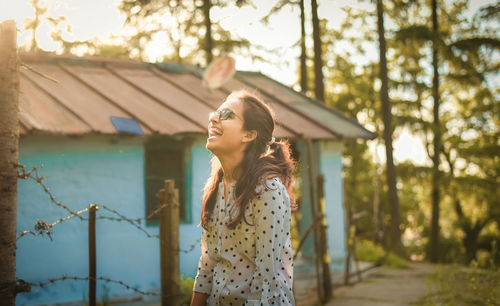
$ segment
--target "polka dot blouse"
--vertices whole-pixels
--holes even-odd
[[[227,204],[224,198],[224,183],[220,183],[215,207],[208,230],[203,229],[201,244],[201,254],[193,290],[209,295],[206,305],[295,305],[292,289],[293,275],[293,259],[290,235],[290,221],[291,213],[289,196],[285,187],[278,178],[273,178],[266,181],[264,186],[256,187],[259,195],[245,208],[245,215],[249,225],[242,219],[233,231],[225,225],[229,217],[229,212],[234,202],[234,182],[230,187]]]

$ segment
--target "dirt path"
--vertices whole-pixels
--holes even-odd
[[[381,267],[370,270],[363,275],[363,281],[350,286],[335,287],[334,298],[326,305],[331,306],[352,306],[371,305],[375,306],[384,305],[409,305],[413,304],[428,293],[428,286],[424,278],[434,271],[435,267],[429,264],[421,264],[411,263],[411,269],[393,269],[385,267]]]

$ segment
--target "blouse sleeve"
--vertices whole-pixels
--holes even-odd
[[[193,292],[194,291],[206,294],[210,294],[212,285],[213,275],[213,268],[215,264],[215,260],[212,259],[209,254],[207,244],[207,235],[209,235],[205,229],[202,230],[201,249],[201,254],[198,265],[198,269],[193,288]]]
[[[254,272],[247,303],[246,305],[270,305],[278,299],[279,295],[278,280],[283,248],[286,242],[287,236],[287,231],[284,227],[286,218],[290,218],[290,209],[288,201],[284,194],[286,190],[280,181],[276,179],[266,181],[269,188],[266,188],[257,200],[255,209],[256,239],[256,256],[255,261],[256,267]]]

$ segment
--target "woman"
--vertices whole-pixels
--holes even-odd
[[[216,112],[211,113],[208,126],[209,134],[206,146],[214,155],[212,162],[212,173],[205,186],[201,219],[203,230],[201,245],[201,252],[191,305],[295,305],[292,291],[293,271],[293,259],[290,236],[290,219],[293,200],[292,192],[294,163],[291,159],[289,145],[284,142],[275,142],[272,136],[275,126],[274,114],[270,108],[258,98],[246,91],[238,91],[230,94]]]

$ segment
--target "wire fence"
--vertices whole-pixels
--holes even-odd
[[[105,220],[113,222],[122,222],[127,224],[142,232],[149,238],[153,238],[158,239],[162,248],[169,244],[165,243],[160,234],[154,234],[145,229],[141,224],[166,210],[173,208],[175,203],[168,203],[162,202],[161,196],[157,195],[161,203],[153,212],[146,216],[138,218],[131,218],[126,216],[117,210],[103,204],[93,203],[88,206],[78,211],[74,211],[57,199],[44,182],[46,176],[40,176],[38,171],[42,166],[34,166],[29,169],[24,165],[18,163],[18,178],[26,180],[32,180],[38,184],[48,196],[53,204],[64,209],[70,214],[51,223],[38,219],[34,226],[34,230],[24,230],[17,237],[17,241],[27,235],[38,236],[46,236],[53,241],[53,234],[51,230],[56,226],[72,219],[77,218],[81,221],[94,223],[94,228],[96,220]],[[95,288],[95,282],[100,281],[117,284],[122,286],[127,289],[144,296],[157,296],[161,294],[162,300],[166,298],[170,299],[179,297],[179,290],[167,293],[166,294],[162,284],[161,292],[145,291],[119,280],[112,279],[107,277],[92,275],[89,271],[89,276],[84,277],[80,276],[69,276],[65,275],[37,283],[27,282],[21,279],[17,279],[16,282],[0,284],[0,291],[7,287],[15,287],[17,292],[30,292],[32,287],[38,287],[42,288],[56,282],[72,280],[77,281],[88,281],[91,287],[93,282]],[[300,252],[304,242],[311,234],[317,231],[323,226],[324,212],[320,211],[309,227],[301,238],[298,248],[295,250],[294,259]],[[170,248],[169,251],[179,253],[189,253],[193,251],[200,242],[201,238],[198,239],[186,249],[176,248]],[[95,211],[101,210],[111,215],[104,215],[94,216],[92,221],[89,217],[85,217],[85,213],[91,214],[91,208]],[[90,248],[90,229],[89,231],[89,250]],[[165,256],[162,249],[162,257]],[[322,199],[322,194],[318,196]],[[89,300],[92,300],[89,294]]]
[[[101,209],[111,214],[111,216],[105,215],[95,216],[94,225],[95,227],[95,220],[106,220],[114,222],[124,222],[134,227],[145,234],[149,238],[155,238],[159,240],[162,247],[166,245],[159,234],[153,234],[146,230],[141,223],[146,221],[177,204],[174,202],[160,204],[155,210],[148,215],[140,218],[129,218],[115,209],[103,204],[92,203],[88,207],[78,211],[74,211],[57,199],[44,182],[45,176],[40,176],[38,171],[42,166],[33,166],[28,170],[26,166],[22,164],[18,164],[18,178],[26,180],[32,180],[42,187],[45,193],[49,196],[51,203],[60,207],[70,214],[51,223],[38,219],[34,226],[34,230],[23,230],[17,237],[18,240],[27,235],[38,236],[46,236],[53,240],[53,234],[51,230],[57,225],[77,217],[81,221],[92,223],[89,217],[84,217],[83,214],[87,213],[92,209]],[[21,279],[17,279],[16,282],[0,284],[0,290],[10,287],[17,287],[17,292],[27,292],[31,291],[31,287],[44,287],[59,281],[73,280],[95,282],[97,280],[120,285],[141,295],[162,295],[162,298],[167,297],[174,297],[179,295],[176,291],[172,294],[141,290],[122,281],[100,276],[94,276],[90,275],[85,277],[77,276],[68,276],[64,275],[60,277],[49,279],[45,281],[37,283],[27,282]],[[200,242],[201,237],[186,249],[170,249],[170,251],[188,253],[192,252]]]

